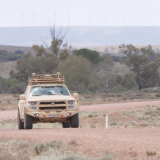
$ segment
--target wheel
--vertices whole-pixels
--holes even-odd
[[[71,117],[71,128],[78,128],[79,126],[79,114],[78,113],[76,114],[75,115]]]
[[[24,114],[24,128],[27,129],[32,129],[33,127],[33,118],[25,113]]]
[[[18,124],[18,129],[24,129],[24,122],[21,121],[20,116],[20,111],[18,110],[17,122]]]
[[[62,122],[63,129],[64,128],[70,128],[71,124],[70,126],[70,123]]]

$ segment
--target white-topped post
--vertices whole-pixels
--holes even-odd
[[[106,129],[108,129],[108,116],[106,116]]]

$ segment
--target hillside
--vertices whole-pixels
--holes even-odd
[[[67,32],[66,40],[67,40],[69,44],[73,47],[90,46],[98,46],[115,45],[119,45],[123,43],[127,44],[142,45],[159,45],[160,43],[160,27],[91,27],[72,26],[68,28],[66,27],[62,27],[62,32],[65,33]],[[34,44],[41,44],[44,39],[48,44],[49,46],[51,40],[50,33],[50,28],[48,27],[1,27],[0,30],[0,34],[1,36],[0,41],[0,45],[24,46],[31,46]],[[57,27],[56,30],[59,31],[61,27]]]

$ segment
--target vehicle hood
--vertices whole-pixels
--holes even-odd
[[[48,100],[46,101],[51,100],[52,101],[56,100],[60,101],[58,100],[64,100],[62,101],[69,100],[75,100],[72,96],[68,96],[58,95],[52,95],[48,96],[47,94],[47,96],[43,95],[41,96],[36,96],[28,97],[26,101],[43,101]]]

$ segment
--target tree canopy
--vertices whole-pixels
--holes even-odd
[[[102,59],[97,51],[93,51],[88,49],[78,49],[80,50],[75,50],[74,54],[75,52],[75,55],[81,55],[88,59],[88,60],[94,64],[96,64],[100,61],[102,60]]]
[[[160,64],[160,59],[159,55],[156,55],[153,50],[151,46],[144,47],[139,49],[132,45],[124,45],[124,44],[120,46],[120,48],[123,52],[124,53],[124,57],[122,58],[122,62],[128,66],[134,72],[136,76],[136,81],[138,85],[140,90],[143,88],[155,86],[158,82],[159,78],[159,74],[158,71]]]

